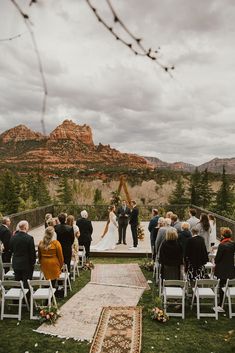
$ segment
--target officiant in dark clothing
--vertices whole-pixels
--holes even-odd
[[[132,210],[131,208],[130,218],[129,222],[131,226],[131,229],[133,241],[133,246],[129,249],[134,250],[138,245],[138,236],[137,229],[139,222],[138,218],[139,212],[138,208],[136,206],[136,201],[132,200],[131,202]]]
[[[62,212],[58,217],[60,224],[55,225],[55,231],[57,235],[57,239],[60,243],[62,247],[63,256],[64,258],[64,263],[67,265],[69,273],[70,271],[70,265],[72,254],[72,246],[74,242],[74,232],[73,227],[66,224],[66,215]]]
[[[130,209],[128,208],[125,200],[122,201],[122,206],[118,208],[117,213],[118,223],[118,227],[119,239],[117,245],[122,243],[126,245],[126,231],[130,214]]]

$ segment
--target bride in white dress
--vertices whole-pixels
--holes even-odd
[[[110,207],[109,218],[108,230],[107,232],[99,242],[95,245],[91,247],[91,250],[102,251],[107,250],[111,250],[115,248],[116,246],[117,241],[118,237],[117,231],[118,227],[118,224],[116,220],[115,207],[114,205]]]

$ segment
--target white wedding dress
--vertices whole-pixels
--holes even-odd
[[[96,245],[92,246],[91,245],[91,250],[99,251],[110,250],[114,249],[116,247],[117,239],[118,241],[118,236],[117,232],[118,226],[115,213],[111,211],[109,214],[109,221],[108,230],[106,234],[104,236]]]

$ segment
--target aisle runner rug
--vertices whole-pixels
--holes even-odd
[[[142,309],[139,307],[106,307],[108,308],[103,308],[99,322],[93,342],[89,353],[108,353],[112,352],[119,353],[139,353],[141,349],[142,325]]]
[[[144,288],[149,290],[150,288],[141,270],[137,264],[97,264],[91,273],[91,283],[103,284],[123,286]]]
[[[97,326],[102,308],[108,306],[136,306],[145,289],[141,288],[133,288],[113,286],[93,284],[89,283],[65,303],[60,309],[61,316],[56,322],[55,326],[43,324],[35,331],[41,333],[55,335],[64,338],[72,338],[76,340],[87,340],[91,342]]]

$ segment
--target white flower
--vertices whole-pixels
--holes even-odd
[[[38,347],[38,343],[34,343],[36,344],[33,346]]]
[[[170,341],[169,340],[171,339],[167,337],[166,340]]]

